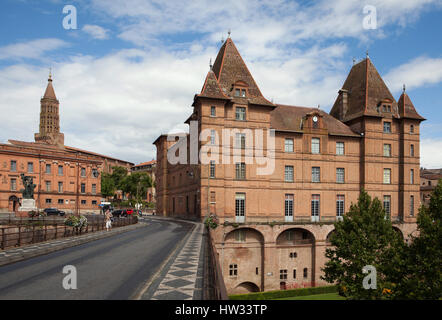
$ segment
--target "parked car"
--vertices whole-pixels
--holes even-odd
[[[112,210],[112,214],[114,218],[119,217],[126,216],[127,214],[126,215],[125,210],[118,209],[113,211]]]
[[[127,215],[131,215],[135,212],[134,211],[133,209],[128,209],[126,210],[125,210]]]
[[[65,216],[65,212],[57,209],[58,208],[47,208],[42,211],[46,214],[46,216],[56,215],[61,216]]]

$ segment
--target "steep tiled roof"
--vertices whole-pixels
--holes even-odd
[[[134,167],[138,167],[143,166],[154,164],[156,163],[156,160],[152,160],[147,162],[146,162],[135,165]]]
[[[397,103],[373,64],[369,58],[367,58],[353,66],[349,74],[342,87],[342,89],[348,92],[348,108],[343,117],[342,121],[347,121],[364,115],[381,116],[381,114],[377,111],[377,107],[381,101],[390,100],[392,108],[391,112],[394,117],[399,117],[397,107]],[[330,113],[338,119],[341,112],[342,106],[340,97],[338,97]]]
[[[418,114],[414,106],[406,92],[403,92],[399,99],[398,104],[399,113],[402,119],[403,118],[408,118],[421,120],[425,120],[423,117]]]
[[[359,137],[359,135],[354,132],[345,124],[323,111],[317,108],[300,107],[296,106],[281,105],[277,104],[277,106],[271,113],[271,128],[277,130],[283,131],[302,132],[301,124],[303,117],[312,112],[318,112],[323,118],[324,124],[327,129],[329,134],[335,135],[352,136]]]
[[[197,96],[201,97],[205,97],[221,99],[231,99],[225,94],[224,94],[216,78],[215,73],[211,70],[210,70],[207,75],[202,89],[200,94]]]
[[[248,94],[247,98],[249,103],[273,106],[275,105],[264,98],[251,74],[243,60],[231,38],[228,38],[220,49],[214,64],[213,67],[213,71],[224,93],[232,98],[234,94],[233,90],[233,85],[239,82],[247,84]]]
[[[46,99],[52,99],[56,100],[57,99],[55,93],[52,83],[52,81],[51,76],[48,80],[47,88],[46,89],[43,98]]]

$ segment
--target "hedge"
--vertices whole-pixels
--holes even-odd
[[[255,293],[243,294],[231,295],[229,296],[230,300],[270,300],[284,298],[299,296],[303,296],[319,294],[330,293],[334,293],[338,291],[337,286],[322,286],[318,287],[314,287],[294,289],[262,292]]]

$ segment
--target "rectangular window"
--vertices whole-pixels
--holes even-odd
[[[64,204],[64,200],[62,199],[58,199],[58,204]]]
[[[391,133],[391,122],[384,122],[383,125],[383,132],[386,133]]]
[[[51,174],[51,164],[46,164],[46,168],[45,173],[47,174]]]
[[[391,184],[391,169],[384,169],[383,176],[383,183],[386,184]]]
[[[97,205],[97,200],[92,200],[92,205]]]
[[[284,270],[280,270],[280,280],[287,280],[287,271],[285,268]]]
[[[230,264],[229,267],[229,275],[232,276],[237,276],[238,274],[238,268],[237,264]]]
[[[246,164],[244,163],[236,163],[236,179],[239,180],[244,180],[246,177]]]
[[[246,231],[242,229],[240,229],[235,231],[235,241],[240,242],[245,242],[246,240]]]
[[[235,89],[235,96],[238,97],[240,96],[240,89]]]
[[[216,144],[216,134],[215,130],[211,130],[210,141],[211,144],[214,145]]]
[[[345,181],[345,169],[343,168],[337,168],[336,171],[336,182],[339,183],[344,183]]]
[[[410,146],[410,156],[413,157],[414,157],[414,146],[412,143]]]
[[[293,182],[294,180],[294,167],[292,166],[285,166],[285,181],[288,182]]]
[[[410,197],[410,216],[412,216],[413,218],[414,214],[414,197],[412,194]]]
[[[47,204],[51,204],[52,203],[52,199],[49,199],[49,198],[45,200],[46,205]]]
[[[293,272],[293,279],[296,279],[296,269],[294,269]]]
[[[34,169],[33,162],[28,162],[28,173],[33,173],[34,171]]]
[[[292,220],[293,222],[293,215],[294,199],[294,195],[292,194],[286,194],[285,197],[285,221],[291,222]]]
[[[235,198],[235,210],[236,222],[244,222],[245,220],[245,197],[246,197],[245,193],[236,193]]]
[[[383,156],[387,157],[391,157],[391,144],[384,144],[383,147],[384,147],[383,150]]]
[[[244,149],[246,148],[246,134],[244,133],[236,133],[235,136],[235,148],[239,148]]]
[[[320,167],[312,167],[312,182],[320,182]]]
[[[211,191],[210,194],[210,202],[212,203],[216,203],[216,193],[213,191]]]
[[[45,182],[46,186],[46,192],[51,192],[51,182],[49,181],[47,181]]]
[[[81,168],[81,177],[86,177],[86,168]]]
[[[81,205],[86,205],[87,204],[87,200],[81,200]]]
[[[383,206],[387,217],[390,217],[391,211],[391,196],[389,195],[385,195],[383,201]]]
[[[308,276],[308,270],[309,269],[305,268],[303,270],[303,276],[305,280]]]
[[[344,155],[344,142],[336,142],[336,155]]]
[[[236,112],[235,119],[238,120],[245,121],[246,119],[246,108],[244,107],[236,107]]]
[[[344,215],[344,211],[345,199],[344,195],[337,195],[336,206],[336,213],[337,217],[342,217]]]
[[[17,162],[15,160],[11,160],[10,163],[10,171],[12,172],[16,172],[17,170]]]
[[[16,191],[17,189],[17,182],[15,178],[11,178],[13,179],[10,179],[11,191]]]
[[[58,175],[62,176],[63,174],[63,166],[61,165],[59,166],[58,167]]]
[[[246,97],[246,91],[247,90],[243,89],[241,91],[241,97]]]
[[[216,115],[216,107],[215,106],[211,106],[211,117],[215,117]]]
[[[285,141],[285,152],[294,152],[294,140],[292,139],[286,138]]]
[[[86,187],[85,183],[81,183],[81,193],[86,193]]]
[[[312,221],[319,221],[320,207],[320,195],[315,194],[317,195],[312,195],[311,206],[311,213]]]
[[[414,184],[414,169],[411,169],[410,172],[410,184]]]
[[[311,143],[311,153],[315,154],[319,154],[320,152],[320,139],[318,138],[312,138]]]
[[[410,125],[410,133],[414,133],[414,125]]]
[[[97,187],[96,189],[96,184],[92,184],[92,194],[96,194],[97,190],[96,191]]]
[[[96,169],[92,169],[92,176],[93,178],[97,178],[99,175],[98,170]]]
[[[216,161],[212,160],[210,162],[210,178],[215,178],[215,162]]]
[[[58,182],[58,192],[61,193],[63,192],[63,182]]]

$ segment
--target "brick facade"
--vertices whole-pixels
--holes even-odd
[[[193,112],[186,122],[190,125],[190,133],[181,135],[189,139],[195,131],[199,134],[210,132],[210,137],[201,137],[197,145],[198,152],[209,144],[215,164],[170,164],[167,158],[168,151],[179,147],[180,142],[167,141],[167,136],[161,135],[154,143],[157,148],[157,214],[200,220],[211,214],[216,216],[220,225],[213,232],[227,288],[230,293],[237,293],[295,287],[324,285],[320,278],[328,236],[333,230],[333,222],[357,200],[361,187],[382,201],[397,229],[406,238],[415,228],[416,214],[420,205],[419,188],[419,124],[424,120],[416,111],[405,91],[396,102],[369,58],[354,65],[329,114],[319,109],[275,104],[264,98],[230,37],[223,45],[213,66],[207,76],[201,93],[194,96]],[[270,174],[262,175],[256,174],[262,165],[260,157],[250,158],[247,131],[275,129],[274,169]],[[236,129],[247,135],[245,145],[234,146],[236,133],[229,137],[229,146],[225,147],[225,129]],[[228,151],[231,156],[239,148],[240,162],[223,163],[221,155]],[[189,160],[194,145],[188,141],[186,153]],[[271,140],[264,139],[264,151]],[[192,129],[194,121],[198,124]]]

